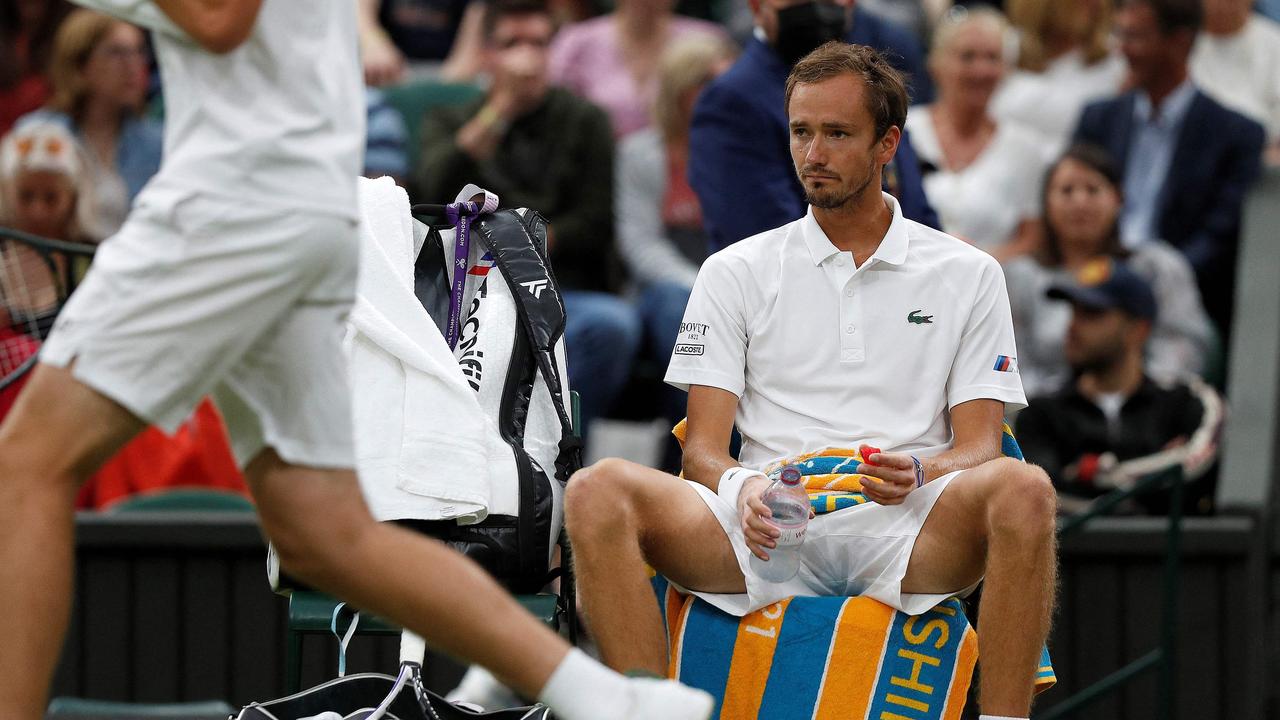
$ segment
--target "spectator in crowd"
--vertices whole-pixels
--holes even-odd
[[[1225,106],[1250,118],[1263,125],[1267,132],[1269,157],[1272,164],[1280,164],[1280,24],[1262,15],[1251,12],[1252,0],[1203,0],[1204,25],[1192,52],[1190,68],[1193,80],[1205,93]]]
[[[664,375],[698,269],[706,255],[707,243],[699,202],[687,179],[689,129],[694,104],[703,87],[731,65],[735,48],[716,36],[696,35],[675,41],[660,58],[653,127],[638,131],[621,140],[617,156],[615,216],[616,235],[630,276],[639,284],[638,308],[644,327],[643,355],[659,364]],[[685,416],[685,394],[665,385],[661,391],[663,416],[673,424]],[[679,468],[679,453],[671,438],[663,467]]]
[[[366,145],[363,174],[371,178],[386,176],[392,177],[398,185],[405,186],[409,174],[409,164],[407,152],[407,131],[404,120],[399,111],[388,103],[380,89],[366,86],[367,113],[366,118]]]
[[[973,243],[1002,261],[1028,253],[1036,247],[1039,207],[1037,187],[1044,170],[1043,149],[1034,134],[1014,124],[994,120],[987,108],[1005,70],[1004,43],[1007,26],[1001,14],[987,7],[953,13],[936,29],[928,64],[937,86],[937,98],[932,104],[911,108],[906,123],[920,161],[925,191],[937,211],[944,231]]]
[[[552,81],[569,89],[606,110],[612,119],[615,136],[619,138],[650,126],[654,99],[657,93],[659,60],[666,48],[677,39],[697,34],[725,37],[724,31],[712,22],[679,16],[673,13],[674,0],[618,0],[614,12],[561,28],[552,46],[550,68]]]
[[[86,240],[82,230],[85,203],[80,202],[84,185],[83,156],[72,136],[60,125],[49,123],[31,123],[9,133],[0,144],[0,225],[41,237],[67,241]],[[11,243],[0,246],[0,290],[8,315],[4,320],[5,327],[20,328],[43,337],[51,327],[58,308],[58,277],[66,268],[61,266],[67,259],[62,256],[55,257],[53,266],[34,250],[22,244]]]
[[[1103,146],[1122,167],[1124,203],[1121,219],[1121,240],[1128,248],[1156,237],[1171,243],[1186,256],[1195,271],[1205,306],[1225,340],[1229,336],[1235,285],[1235,268],[1243,198],[1259,171],[1265,132],[1258,123],[1227,109],[1198,90],[1188,76],[1188,61],[1201,18],[1200,0],[1125,0],[1116,14],[1121,49],[1130,67],[1134,89],[1115,98],[1090,105],[1083,112],[1075,138]]]
[[[880,50],[916,83],[915,98],[925,102],[933,95],[914,40],[909,34],[850,4],[850,0],[750,0],[757,30],[732,68],[707,86],[695,107],[690,138],[689,172],[691,185],[700,199],[712,253],[745,238],[804,216],[807,203],[791,162],[784,99],[785,80],[793,64],[825,41],[842,38]],[[924,193],[917,159],[905,127],[897,151],[883,174],[885,189],[897,197],[906,217],[938,228],[938,220]]]
[[[478,53],[479,25],[482,19],[484,3],[480,0],[357,0],[359,36],[366,83],[375,87],[395,84],[405,80],[407,71],[415,69],[422,74],[437,74],[448,80],[469,80],[475,71]]]
[[[1044,294],[1051,285],[1063,282],[1100,261],[1123,260],[1152,287],[1158,302],[1147,347],[1147,373],[1163,380],[1204,372],[1213,340],[1213,329],[1202,305],[1191,268],[1180,253],[1160,240],[1149,240],[1128,251],[1121,245],[1118,235],[1118,220],[1122,205],[1121,179],[1115,164],[1101,148],[1081,144],[1068,149],[1051,167],[1043,184],[1044,243],[1034,256],[1019,258],[1004,266],[1018,347],[1019,371],[1028,394],[1042,394],[1060,390],[1070,381],[1071,369],[1064,356],[1070,313],[1067,305],[1050,301]]]
[[[6,135],[0,145],[0,224],[24,232],[42,237],[73,242],[88,242],[102,239],[86,235],[85,228],[92,223],[89,213],[93,188],[87,181],[84,153],[72,135],[60,124],[32,122]]]
[[[1119,91],[1127,72],[1124,59],[1111,48],[1112,0],[1010,0],[1006,13],[1018,36],[1016,70],[1008,75],[992,102],[991,112],[998,120],[1015,123],[1036,132],[1045,143],[1048,156],[1053,157],[1066,147],[1082,110],[1088,103],[1111,97]]]
[[[47,74],[47,68],[56,29],[71,7],[65,0],[0,0],[0,137],[4,136],[19,117],[44,105],[50,97],[51,89]]]
[[[1033,398],[1016,419],[1019,441],[1027,460],[1044,468],[1057,488],[1062,509],[1074,511],[1089,500],[1116,488],[1127,488],[1143,476],[1180,466],[1186,482],[1184,512],[1199,514],[1212,513],[1216,472],[1212,472],[1223,418],[1223,402],[1211,388],[1197,378],[1159,383],[1144,372],[1144,348],[1156,315],[1156,299],[1145,279],[1120,263],[1109,262],[1081,274],[1082,280],[1052,286],[1049,296],[1070,302],[1071,322],[1065,354],[1076,376],[1072,383],[1057,394]],[[1170,502],[1162,492],[1137,496],[1133,509],[1158,514],[1167,512]]]
[[[68,15],[56,35],[51,66],[53,95],[46,107],[19,118],[17,128],[33,122],[57,122],[73,133],[86,152],[88,174],[96,196],[90,226],[82,229],[94,238],[105,238],[119,229],[134,198],[159,167],[163,138],[160,124],[142,117],[148,81],[146,41],[140,28],[89,10],[79,9]]]
[[[639,319],[633,307],[617,295],[619,265],[614,246],[613,207],[613,138],[608,116],[596,106],[549,82],[548,57],[555,26],[545,4],[536,0],[493,0],[485,20],[485,66],[494,79],[485,96],[474,102],[431,114],[424,125],[422,158],[418,170],[418,196],[429,201],[449,201],[466,183],[475,183],[498,194],[504,207],[528,206],[550,220],[550,261],[562,287],[567,314],[566,340],[571,385],[580,393],[583,428],[606,411],[629,375],[641,332]]]

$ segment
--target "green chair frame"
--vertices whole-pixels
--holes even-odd
[[[1159,642],[1155,648],[1036,716],[1037,720],[1052,720],[1073,717],[1086,706],[1123,686],[1148,670],[1157,671],[1157,720],[1170,720],[1174,717],[1177,659],[1177,618],[1181,565],[1181,546],[1184,478],[1180,466],[1145,477],[1128,490],[1117,490],[1101,497],[1086,511],[1069,517],[1058,529],[1058,537],[1065,537],[1077,532],[1094,518],[1111,513],[1120,503],[1137,495],[1168,490],[1170,497],[1170,509],[1167,517],[1166,544],[1162,584]]]
[[[303,637],[307,635],[327,635],[335,633],[335,613],[339,611],[339,601],[325,593],[309,590],[294,590],[289,595],[286,635],[285,692],[290,695],[301,690],[301,658]],[[566,531],[562,528],[558,542],[561,552],[560,595],[545,593],[515,595],[516,601],[536,618],[558,632],[563,624],[571,644],[577,643],[576,586],[572,572],[572,551]],[[386,620],[362,613],[355,635],[383,636],[400,634],[402,628]],[[572,424],[576,434],[580,436],[580,400],[577,392],[570,392],[570,409]],[[343,625],[339,633],[350,626]]]

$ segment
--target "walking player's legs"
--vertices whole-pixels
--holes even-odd
[[[956,476],[938,499],[917,538],[902,587],[904,593],[945,593],[970,586],[985,575],[978,630],[981,649],[980,704],[983,713],[997,716],[1028,717],[1041,650],[1050,629],[1056,587],[1055,498],[1050,481],[1040,468],[1007,458],[991,461]]]
[[[368,512],[353,471],[308,468],[286,463],[274,452],[267,449],[248,466],[246,474],[257,503],[264,528],[290,573],[363,609],[392,620],[425,637],[430,645],[455,657],[484,665],[502,680],[528,697],[536,697],[570,647],[519,605],[476,564],[438,542],[394,525],[375,522]]]
[[[44,714],[48,687],[65,634],[72,593],[74,497],[81,484],[103,462],[145,426],[121,406],[75,380],[68,369],[39,365],[0,430],[0,609],[0,668],[0,717],[19,720],[41,718]]]
[[[196,199],[171,212],[130,219],[124,231],[105,246],[44,347],[43,363],[0,430],[0,608],[0,660],[9,669],[0,675],[0,719],[31,720],[42,717],[49,683],[65,631],[71,589],[73,496],[85,478],[144,425],[140,417],[172,428],[219,379],[258,421],[248,432],[234,422],[229,429],[241,458],[254,457],[248,472],[268,532],[277,543],[286,569],[366,609],[401,622],[441,648],[483,664],[524,692],[545,697],[569,720],[607,718],[620,720],[705,718],[712,704],[709,696],[670,684],[628,682],[574,655],[563,663],[570,648],[520,607],[472,563],[428,539],[373,522],[354,476],[349,394],[340,342],[355,280],[355,250],[350,223]]]

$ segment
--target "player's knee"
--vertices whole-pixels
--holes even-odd
[[[78,468],[56,453],[48,454],[26,444],[7,438],[0,438],[0,478],[5,479],[0,485],[11,491],[27,493],[49,492],[64,493],[75,493],[91,474],[88,470]]]
[[[993,498],[991,516],[996,527],[1030,537],[1041,537],[1054,533],[1057,500],[1055,491],[1047,474],[1037,466],[1010,459],[1002,462],[998,468],[997,492]]]
[[[607,458],[583,469],[574,474],[567,485],[565,500],[565,521],[571,536],[590,536],[623,520],[630,505],[626,479],[630,468],[627,461],[614,458]]]
[[[264,528],[274,545],[282,567],[292,575],[312,583],[323,584],[325,578],[342,573],[344,563],[358,554],[351,551],[360,544],[365,533],[376,524],[367,514],[339,509],[322,515],[303,513],[288,513],[271,521],[264,515]]]

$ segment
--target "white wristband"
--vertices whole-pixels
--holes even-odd
[[[717,488],[717,495],[736,509],[738,497],[746,480],[754,476],[767,477],[764,473],[740,466],[736,466],[726,470],[720,478]]]

